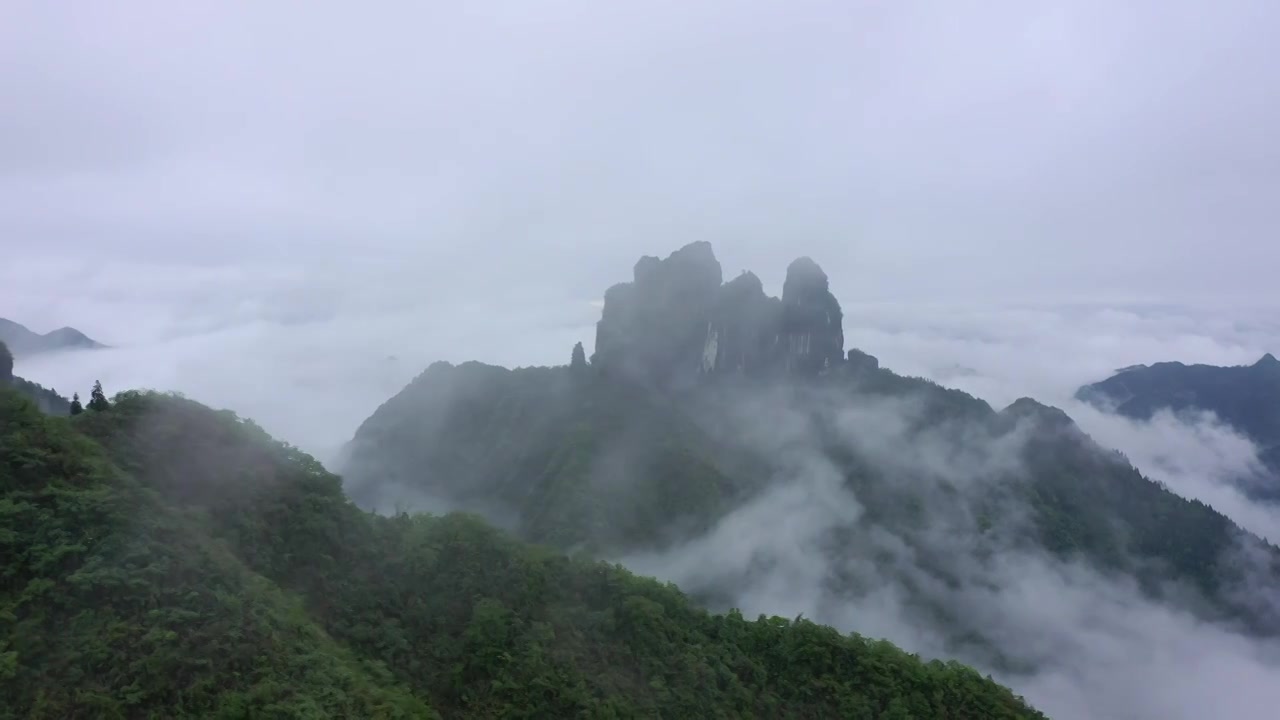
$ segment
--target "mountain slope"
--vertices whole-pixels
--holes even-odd
[[[620,548],[651,539],[656,526],[696,531],[733,501],[735,488],[712,452],[714,440],[667,407],[665,400],[634,384],[611,382],[591,372],[575,373],[565,368],[529,368],[512,371],[473,362],[456,367],[437,362],[365,422],[349,450],[349,468],[360,468],[346,478],[348,493],[361,504],[388,512],[398,500],[418,508],[483,510],[491,519],[534,541],[563,547]],[[433,479],[423,484],[423,472]]]
[[[15,355],[20,356],[63,350],[104,348],[106,346],[88,337],[74,328],[65,327],[43,334],[35,333],[24,326],[8,319],[0,318],[0,342],[6,343]]]
[[[115,467],[100,447],[72,430],[69,420],[42,416],[32,404],[11,392],[0,390],[0,566],[4,577],[0,605],[0,717],[27,718],[126,717],[242,717],[251,711],[274,717],[423,717],[428,708],[389,681],[385,669],[364,665],[315,626],[292,598],[246,568],[229,550],[191,526],[190,520],[166,505],[158,495]]]
[[[623,558],[654,553],[687,542],[709,543],[709,530],[746,516],[739,552],[760,523],[786,523],[802,510],[785,510],[793,504],[817,507],[799,529],[807,558],[820,557],[825,566],[822,590],[835,605],[872,593],[888,580],[903,587],[913,622],[942,628],[956,650],[975,644],[998,665],[1006,661],[995,639],[925,588],[956,587],[999,575],[993,557],[1047,553],[1061,563],[1080,562],[1105,575],[1136,580],[1150,598],[1185,604],[1203,619],[1243,624],[1260,633],[1280,633],[1280,617],[1245,588],[1258,581],[1280,588],[1280,552],[1201,503],[1185,500],[1146,478],[1122,457],[1095,444],[1063,413],[1025,398],[998,413],[977,398],[880,368],[874,358],[852,349],[844,361],[838,311],[830,309],[825,276],[807,261],[792,265],[812,290],[785,298],[738,305],[739,314],[727,318],[724,297],[756,297],[752,275],[715,287],[719,277],[708,249],[685,249],[664,260],[642,259],[634,281],[608,293],[590,366],[507,370],[474,364],[432,367],[368,418],[350,443],[343,474],[356,501],[385,508],[396,501],[481,511],[526,538]],[[769,564],[745,560],[740,573],[708,568],[698,595],[730,602],[736,590],[768,570]]]
[[[69,419],[45,417],[12,392],[0,392],[0,544],[7,580],[0,603],[13,619],[0,625],[0,692],[12,717],[245,717],[430,717],[426,702],[446,717],[1041,717],[1003,688],[956,663],[922,662],[891,646],[799,621],[709,614],[690,603],[678,590],[616,568],[519,544],[471,516],[376,516],[360,511],[342,496],[340,480],[298,450],[275,441],[250,422],[173,396],[121,393],[110,410]]]
[[[1105,380],[1079,388],[1076,398],[1134,419],[1148,420],[1159,410],[1178,412],[1190,410],[1211,412],[1259,445],[1260,458],[1275,474],[1280,475],[1280,360],[1268,353],[1253,365],[1228,367],[1167,362],[1128,368]],[[1270,489],[1270,494],[1280,499],[1280,478]]]
[[[14,358],[6,344],[0,340],[0,389],[7,386],[35,402],[43,413],[66,416],[70,410],[70,401],[58,394],[55,390],[47,389],[38,384],[13,375]]]

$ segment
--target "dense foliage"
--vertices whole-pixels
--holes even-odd
[[[296,599],[245,567],[232,548],[213,539],[199,524],[113,464],[99,445],[74,431],[69,420],[42,416],[34,406],[11,392],[0,392],[0,648],[0,718],[242,717],[421,717],[427,708],[394,683],[384,668],[360,661],[316,626]]]
[[[274,441],[252,423],[180,398],[140,393],[119,394],[107,412],[50,418],[13,392],[0,393],[0,717],[435,717],[628,717],[963,718],[1041,717],[1002,687],[957,663],[923,662],[885,643],[841,634],[806,621],[709,614],[675,589],[610,566],[521,544],[471,516],[371,515],[344,498],[340,481],[306,454]]]
[[[1202,503],[1179,497],[1141,475],[1126,459],[1095,444],[1063,413],[1025,398],[1001,413],[965,393],[879,368],[871,361],[817,376],[774,384],[747,378],[722,378],[666,394],[595,365],[575,373],[564,367],[509,370],[475,363],[433,366],[369,417],[352,441],[346,470],[357,503],[389,507],[395,498],[420,498],[477,511],[506,523],[522,537],[563,547],[632,551],[660,546],[698,534],[766,487],[790,451],[783,442],[769,442],[771,422],[804,422],[807,443],[818,443],[822,461],[837,468],[864,508],[861,525],[883,527],[911,544],[925,529],[917,509],[955,493],[954,503],[982,516],[979,527],[999,526],[1015,545],[1039,547],[1065,559],[1080,558],[1102,571],[1132,574],[1152,596],[1164,593],[1171,584],[1188,586],[1207,600],[1196,607],[1203,616],[1243,621],[1259,632],[1280,632],[1280,617],[1231,589],[1249,571],[1232,565],[1225,557],[1241,546],[1254,550],[1270,583],[1280,578],[1280,553]],[[960,458],[997,454],[1002,447],[1016,447],[1017,468],[977,479],[962,492],[902,459],[875,457],[842,426],[841,411],[884,406],[899,408],[885,413],[908,457],[928,443]],[[848,534],[833,544],[841,555],[868,552]],[[939,556],[931,569],[946,578],[951,560]],[[744,414],[754,414],[755,436],[742,432]]]
[[[50,389],[16,376],[12,376],[9,388],[33,401],[42,412],[53,415],[66,415],[70,413],[71,403],[54,389]]]
[[[401,497],[430,493],[444,507],[457,506],[480,511],[529,540],[562,548],[617,549],[703,529],[732,502],[741,488],[730,480],[730,467],[718,465],[717,443],[694,423],[669,407],[671,402],[635,386],[564,368],[531,368],[514,372],[474,362],[456,367],[438,362],[365,422],[350,449],[348,489],[358,504],[390,512]]]

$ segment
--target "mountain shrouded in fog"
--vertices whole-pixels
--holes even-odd
[[[1187,365],[1180,362],[1165,362],[1122,369],[1108,379],[1080,388],[1077,398],[1129,418],[1147,421],[1161,411],[1176,413],[1196,412],[1210,413],[1257,445],[1261,472],[1235,480],[1250,497],[1270,501],[1280,501],[1280,361],[1269,352],[1254,364],[1221,368],[1202,364]]]
[[[0,388],[0,622],[0,718],[193,717],[363,718],[518,717],[1043,718],[1003,687],[956,663],[924,662],[887,643],[843,634],[802,619],[708,614],[675,589],[616,567],[520,544],[472,516],[375,515],[360,511],[343,496],[340,480],[298,449],[275,441],[252,422],[176,396],[129,392],[73,418],[49,417],[9,388]]]
[[[36,333],[16,322],[0,317],[0,340],[6,344],[12,353],[19,356],[66,350],[98,349],[106,347],[72,327],[65,327],[43,334]]]
[[[843,348],[840,310],[817,263],[804,258],[790,265],[781,299],[767,297],[749,272],[725,283],[709,246],[698,242],[661,259],[643,258],[632,280],[606,292],[591,364],[509,369],[474,363],[435,363],[364,422],[348,447],[344,475],[349,494],[366,508],[476,511],[528,540],[620,559],[630,567],[672,579],[714,608],[758,603],[802,609],[811,617],[906,643],[914,649],[980,664],[1012,682],[1038,682],[1077,660],[1065,614],[1039,628],[1000,608],[1018,593],[1046,591],[1022,586],[1033,579],[1066,584],[1063,593],[1122,588],[1134,603],[1186,614],[1207,627],[1238,628],[1255,637],[1280,633],[1275,596],[1280,586],[1280,551],[1202,503],[1175,495],[1134,468],[1124,457],[1095,443],[1063,412],[1025,397],[1000,411],[967,394],[881,368],[873,355]],[[891,613],[862,611],[889,601]]]
[[[15,362],[0,361],[0,717],[979,717],[1041,713],[1060,719],[1271,720],[1280,706],[1280,477],[1267,380],[1280,352],[1276,186],[1280,186],[1280,4],[1270,0],[1076,0],[1059,3],[730,2],[380,3],[71,3],[0,1],[0,337]]]

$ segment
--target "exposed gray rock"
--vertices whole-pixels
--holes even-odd
[[[841,307],[829,290],[827,276],[813,260],[804,256],[792,262],[788,269],[783,291],[782,304],[781,342],[784,349],[784,365],[789,370],[803,374],[814,374],[840,364],[844,357]]]
[[[842,311],[828,287],[828,277],[814,261],[803,257],[789,266],[782,299],[766,296],[760,278],[748,271],[723,284],[721,270],[709,243],[697,242],[682,248],[663,260],[645,256],[635,265],[632,282],[615,285],[606,292],[604,308],[597,329],[594,362],[606,369],[665,384],[695,381],[699,375],[791,373],[811,376],[843,363]]]
[[[847,354],[847,369],[852,372],[871,372],[879,369],[879,362],[877,358],[869,354],[857,349],[850,349]]]

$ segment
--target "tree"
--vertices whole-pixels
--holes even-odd
[[[82,413],[84,409],[77,393],[74,393],[70,408],[70,415],[74,416]]]
[[[8,385],[12,380],[13,376],[13,357],[7,346],[0,340],[0,384]]]
[[[571,358],[570,368],[574,370],[580,370],[585,369],[587,364],[584,349],[582,343],[578,341],[573,348]]]
[[[110,409],[110,404],[105,395],[100,381],[95,381],[91,394],[91,398],[86,409],[98,412]]]

